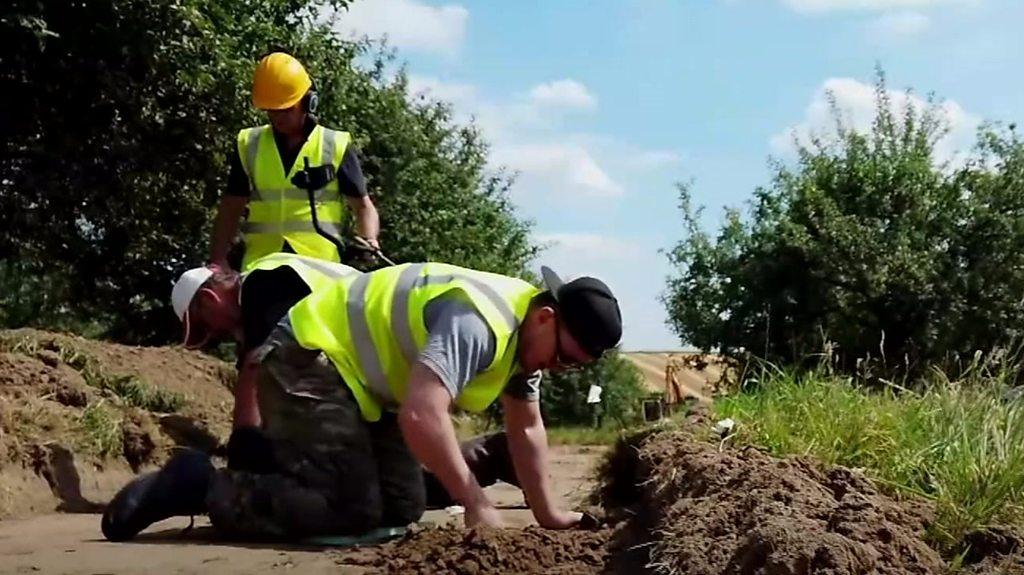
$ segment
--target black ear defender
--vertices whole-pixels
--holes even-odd
[[[309,114],[315,114],[319,101],[319,97],[314,83],[307,92],[302,101],[304,111]]]

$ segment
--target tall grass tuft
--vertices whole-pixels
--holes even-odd
[[[122,418],[117,410],[113,409],[102,400],[90,404],[82,411],[79,422],[84,434],[83,447],[90,452],[101,457],[108,457],[119,453],[123,448],[123,435]]]
[[[160,389],[144,382],[135,376],[129,375],[122,375],[112,376],[106,375],[102,379],[96,378],[96,386],[110,391],[130,406],[141,408],[154,413],[176,413],[187,403],[181,394],[171,391]]]
[[[961,551],[964,534],[987,525],[1006,524],[1024,527],[1024,398],[1016,398],[1007,385],[1012,369],[1000,370],[968,370],[962,378],[953,382],[937,371],[913,390],[893,387],[871,391],[858,387],[848,378],[831,375],[825,369],[802,375],[781,370],[767,371],[758,385],[718,400],[715,407],[718,416],[736,419],[738,440],[763,446],[775,454],[808,454],[833,464],[862,469],[890,491],[919,494],[936,502],[937,519],[927,534],[932,545],[948,554]]]

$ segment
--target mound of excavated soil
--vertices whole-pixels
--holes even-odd
[[[230,413],[231,398],[228,392],[233,381],[235,370],[230,364],[199,352],[187,350],[179,346],[151,347],[125,345],[30,329],[0,331],[0,339],[10,342],[29,340],[36,343],[52,361],[59,361],[57,350],[61,348],[72,349],[97,362],[107,374],[115,376],[119,375],[134,376],[154,387],[182,394],[187,400],[182,412],[205,416]]]
[[[828,573],[832,575],[862,573],[895,574],[941,573],[946,569],[941,557],[921,540],[930,515],[920,502],[900,503],[878,492],[861,474],[844,468],[825,469],[808,460],[799,458],[776,459],[753,449],[720,451],[717,445],[695,440],[689,433],[675,431],[652,434],[633,445],[622,444],[606,469],[625,475],[612,478],[602,491],[606,503],[632,504],[653,535],[652,566],[662,573],[714,574],[728,573],[771,574]]]
[[[146,466],[158,465],[177,444],[211,451],[229,431],[233,368],[225,362],[177,347],[155,348],[132,347],[34,330],[0,331],[0,519],[54,511],[96,511],[107,497],[137,471]],[[175,401],[146,403],[147,392],[151,397],[163,393]]]
[[[470,575],[500,573],[561,575],[602,573],[608,571],[615,550],[611,548],[612,530],[590,531],[552,531],[534,527],[519,529],[475,529],[467,530],[449,527],[420,530],[380,548],[366,564],[373,573],[432,574],[449,574]]]
[[[537,528],[496,530],[427,529],[363,554],[357,563],[375,573],[628,573],[774,575],[821,573],[832,575],[859,574],[925,574],[946,572],[944,560],[921,539],[932,516],[928,506],[920,501],[897,501],[876,490],[862,474],[842,467],[824,467],[804,458],[775,458],[753,449],[731,449],[696,438],[692,430],[701,427],[699,416],[685,427],[691,430],[650,429],[616,446],[600,470],[602,481],[591,502],[602,504],[616,525],[596,531],[548,531]],[[988,534],[977,544],[979,557],[971,557],[972,573],[988,567],[1018,566],[1014,541]],[[339,560],[350,565],[351,555]]]

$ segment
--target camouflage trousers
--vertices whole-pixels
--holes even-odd
[[[268,443],[269,465],[260,465],[260,472],[238,469],[219,469],[206,497],[211,521],[217,529],[229,535],[290,538],[326,534],[357,534],[376,527],[403,526],[419,519],[425,508],[425,495],[422,469],[405,445],[394,413],[385,413],[379,422],[367,423],[361,416],[357,404],[332,363],[322,352],[304,349],[297,343],[287,326],[278,326],[259,353],[263,356],[258,384],[259,406]]]

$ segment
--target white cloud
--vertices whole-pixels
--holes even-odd
[[[563,79],[535,86],[530,92],[529,96],[532,103],[540,106],[571,109],[592,110],[597,109],[597,99],[583,84],[571,79]]]
[[[804,119],[800,123],[772,136],[770,143],[773,151],[785,157],[793,157],[795,153],[794,136],[799,142],[807,143],[812,136],[829,137],[835,135],[835,126],[830,107],[828,93],[833,95],[846,127],[861,132],[869,132],[876,113],[875,87],[849,78],[833,78],[825,81],[816,92],[806,110]],[[969,113],[956,101],[946,100],[938,105],[948,124],[949,132],[936,146],[936,160],[941,161],[955,161],[959,152],[967,152],[973,143],[976,131],[982,120],[979,116]],[[909,107],[920,111],[928,104],[920,97],[891,89],[888,94],[894,112],[899,116]]]
[[[687,156],[681,151],[669,149],[656,149],[640,147],[622,139],[605,134],[589,133],[574,133],[572,137],[572,141],[592,151],[595,157],[612,159],[617,168],[629,170],[633,172],[652,172],[679,165]]]
[[[423,97],[446,102],[456,105],[474,106],[477,98],[477,88],[473,85],[467,83],[449,82],[443,81],[437,78],[410,74],[407,79],[409,95],[415,97]]]
[[[413,101],[422,98],[444,101],[453,104],[453,113],[456,121],[464,123],[472,121],[476,123],[492,143],[522,140],[524,135],[542,131],[551,131],[556,128],[560,117],[559,110],[546,108],[537,105],[522,95],[506,100],[497,101],[483,97],[475,85],[454,81],[442,80],[436,77],[409,74],[408,79],[408,94]]]
[[[374,38],[387,37],[390,45],[409,50],[447,54],[457,53],[464,39],[469,13],[462,5],[451,4],[442,6],[432,6],[416,0],[361,0],[353,3],[347,11],[338,12],[335,16],[334,28],[342,37],[349,38],[367,36]]]
[[[864,11],[883,10],[918,9],[933,7],[939,5],[958,4],[965,5],[975,3],[979,0],[783,0],[784,4],[797,11],[808,13],[817,13],[835,11],[848,11],[859,10]]]
[[[443,81],[433,77],[409,75],[409,91],[412,98],[428,97],[453,103],[456,120],[464,122],[474,119],[492,146],[490,161],[493,167],[506,167],[520,175],[514,190],[519,200],[556,197],[560,198],[597,197],[611,198],[623,195],[624,190],[603,167],[595,150],[602,148],[601,139],[592,141],[561,130],[557,106],[537,104],[534,97],[517,96],[505,101],[490,101],[480,95],[475,86],[469,84]],[[636,164],[645,163],[654,168],[673,160],[669,152],[653,152],[649,154],[631,148],[627,159]],[[572,92],[555,88],[553,92],[544,93],[541,99],[548,97],[547,103],[558,101],[567,103],[566,99],[556,99]]]
[[[548,253],[559,256],[560,262],[569,268],[564,272],[569,278],[581,275],[597,275],[599,271],[588,267],[595,262],[614,260],[629,261],[641,255],[643,251],[641,246],[629,240],[590,233],[540,233],[536,237],[541,244],[550,244]]]
[[[571,143],[537,143],[531,144],[496,145],[493,150],[492,160],[495,164],[507,166],[520,173],[528,186],[543,189],[548,194],[561,195],[567,193],[595,197],[617,197],[623,195],[624,191],[602,168],[588,150],[581,146]]]
[[[583,198],[616,198],[625,195],[625,189],[607,167],[613,166],[622,176],[664,169],[682,162],[682,155],[676,151],[641,148],[617,138],[599,135],[574,133],[563,129],[562,113],[571,102],[583,105],[583,93],[596,102],[583,86],[567,89],[557,82],[539,85],[530,93],[522,93],[503,100],[488,99],[472,84],[443,80],[433,77],[409,74],[409,95],[414,99],[426,97],[452,103],[454,118],[460,122],[474,121],[492,146],[489,159],[493,168],[506,167],[519,174],[513,192],[520,205]]]
[[[490,141],[496,144],[504,142],[519,141],[534,139],[540,133],[550,134],[556,132],[559,127],[559,117],[526,102],[516,100],[506,101],[480,101],[472,111],[472,115]]]
[[[927,15],[913,11],[900,11],[883,14],[868,25],[869,36],[876,40],[882,41],[907,38],[919,35],[930,27],[931,21]]]

